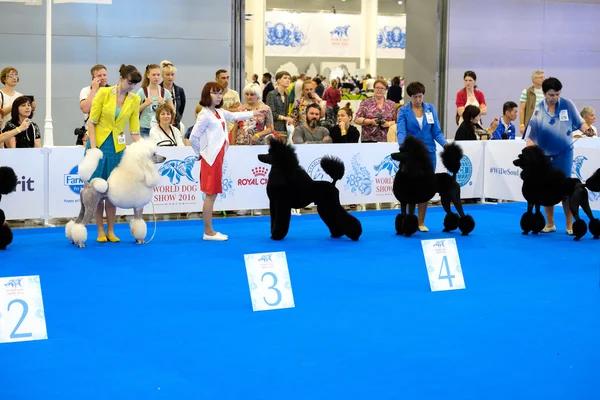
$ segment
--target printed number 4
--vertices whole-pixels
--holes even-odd
[[[28,305],[24,300],[16,299],[11,301],[8,305],[8,310],[10,313],[11,305],[17,303],[21,305],[23,309],[22,314],[17,324],[14,329],[10,335],[10,339],[16,339],[20,338],[31,337],[33,333],[19,333],[21,334],[16,333],[22,323],[27,315],[28,311]]]
[[[264,277],[268,275],[272,277],[273,281],[273,285],[267,288],[275,291],[277,295],[277,300],[273,303],[269,303],[266,298],[267,297],[263,297],[264,300],[266,304],[272,307],[276,306],[281,302],[282,298],[281,292],[276,288],[276,286],[278,282],[277,277],[274,273],[270,272],[266,272],[262,275],[261,280],[261,282],[264,281]]]
[[[448,279],[449,287],[453,288],[453,284],[452,279],[456,277],[450,273],[450,270],[448,261],[447,256],[443,256],[442,264],[440,270],[439,279]],[[442,277],[442,273],[444,269],[445,266],[446,271],[446,275]]]

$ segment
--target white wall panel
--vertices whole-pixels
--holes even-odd
[[[79,91],[90,82],[89,68],[99,63],[107,66],[110,85],[118,82],[118,67],[123,63],[136,65],[142,72],[146,65],[167,59],[175,64],[178,69],[177,84],[186,89],[187,105],[183,120],[186,127],[194,122],[194,110],[204,83],[213,79],[216,69],[230,69],[231,0],[172,0],[167,2],[160,0],[115,1],[112,5],[60,4],[53,6],[53,31],[52,84],[54,137],[56,145],[74,145],[73,129],[82,124],[83,116],[79,109]],[[2,60],[0,69],[10,64],[19,70],[20,80],[17,91],[36,96],[37,106],[34,120],[43,128],[45,115],[45,6],[27,6],[16,3],[2,3],[0,15],[0,39],[2,43]]]

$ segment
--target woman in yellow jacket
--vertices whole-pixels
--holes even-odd
[[[101,178],[107,180],[113,169],[119,164],[126,146],[125,128],[128,121],[131,136],[134,141],[140,140],[140,123],[139,119],[140,97],[130,92],[143,79],[134,65],[122,65],[120,69],[120,82],[116,86],[99,89],[93,100],[89,116],[87,148],[99,148],[104,155],[100,160],[97,168],[91,177],[90,181],[94,178]],[[103,222],[103,203],[99,203],[95,216],[98,229],[98,242],[119,242],[119,238],[114,234],[114,226],[116,218],[116,207],[107,199],[105,204],[108,232],[105,233]]]

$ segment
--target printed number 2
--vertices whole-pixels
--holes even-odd
[[[449,287],[453,287],[452,277],[453,278],[455,278],[455,275],[451,275],[447,257],[448,256],[444,256],[442,262],[442,264],[440,270],[439,279],[448,279]],[[442,273],[444,269],[445,266],[447,276],[442,276]]]
[[[278,282],[277,277],[274,273],[270,272],[266,272],[262,275],[261,280],[261,282],[264,281],[264,277],[267,275],[271,276],[273,279],[273,285],[267,288],[270,289],[274,290],[277,294],[277,300],[273,303],[269,303],[265,297],[263,297],[264,300],[267,305],[272,306],[270,307],[276,306],[281,302],[282,298],[281,292],[276,288],[276,286]]]
[[[28,311],[28,305],[24,300],[16,299],[11,301],[8,305],[8,310],[10,313],[11,305],[15,303],[21,304],[23,309],[22,314],[17,324],[14,329],[10,335],[10,339],[16,339],[20,338],[31,337],[33,333],[16,333],[22,323],[27,315]]]

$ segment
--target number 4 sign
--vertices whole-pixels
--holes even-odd
[[[25,341],[40,340],[47,339],[47,335],[41,289],[39,276],[25,276],[21,277],[0,278],[0,343]]]
[[[465,284],[455,239],[446,239],[422,240],[422,245],[429,279],[430,283],[431,291],[440,291],[461,289],[465,289]]]
[[[245,254],[245,259],[246,269],[250,291],[253,311],[260,311],[294,307],[294,301],[286,257],[285,252],[276,252],[273,253]]]

